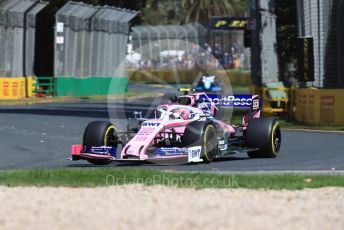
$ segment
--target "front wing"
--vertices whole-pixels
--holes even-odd
[[[168,161],[184,161],[189,163],[194,162],[202,162],[203,160],[201,157],[202,147],[200,146],[188,147],[190,148],[182,147],[158,147],[150,150],[146,155],[147,157],[141,159],[132,157],[121,158],[120,152],[117,152],[117,148],[105,146],[97,147],[93,147],[86,150],[81,144],[77,144],[72,146],[71,156],[70,160],[76,161],[77,160],[81,160],[94,159],[116,161],[125,161],[123,162],[134,161],[136,162],[141,161],[153,162]]]

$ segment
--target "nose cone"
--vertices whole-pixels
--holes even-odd
[[[130,146],[126,149],[124,151],[122,157],[122,159],[135,159],[144,160],[148,158],[148,157],[145,153],[143,144],[142,146]]]
[[[208,81],[204,82],[205,89],[209,90],[211,86],[211,82],[206,82]]]

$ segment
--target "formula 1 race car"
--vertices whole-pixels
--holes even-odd
[[[266,118],[260,117],[261,111],[261,99],[257,96],[242,95],[214,98],[202,92],[186,93],[182,95],[171,97],[171,103],[157,106],[154,118],[147,119],[142,117],[142,113],[136,112],[134,118],[128,119],[127,131],[118,131],[114,125],[107,121],[96,121],[89,123],[84,132],[82,144],[72,145],[72,160],[84,160],[97,165],[104,165],[114,161],[142,161],[159,162],[163,161],[188,162],[210,162],[217,158],[222,158],[245,150],[250,158],[273,158],[277,156],[281,145],[281,133],[279,123],[273,118]],[[242,125],[227,124],[213,117],[218,106],[249,107],[248,112],[243,116]]]
[[[208,92],[220,93],[224,91],[222,84],[222,82],[214,75],[205,75],[200,78],[195,87],[194,86],[195,91],[204,92],[210,93]]]

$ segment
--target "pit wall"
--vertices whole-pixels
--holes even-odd
[[[294,115],[297,121],[313,125],[344,125],[344,89],[324,89],[309,88],[305,89],[295,89],[295,111]]]

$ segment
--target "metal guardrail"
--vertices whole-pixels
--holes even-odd
[[[48,4],[37,0],[33,0],[29,1],[25,0],[0,0],[0,56],[2,57],[0,60],[0,77],[19,77],[32,75],[34,71],[35,46],[36,28],[36,15]]]
[[[126,57],[126,50],[129,31],[129,22],[139,13],[135,11],[107,6],[95,6],[77,2],[70,1],[57,11],[56,16],[54,66],[55,68],[54,73],[55,77],[76,77],[80,78],[99,77],[114,77],[119,78],[125,76],[124,64],[122,64]]]
[[[36,96],[40,97],[45,96],[54,96],[55,94],[55,81],[54,77],[39,77],[34,80],[36,81],[35,86],[34,92]]]

